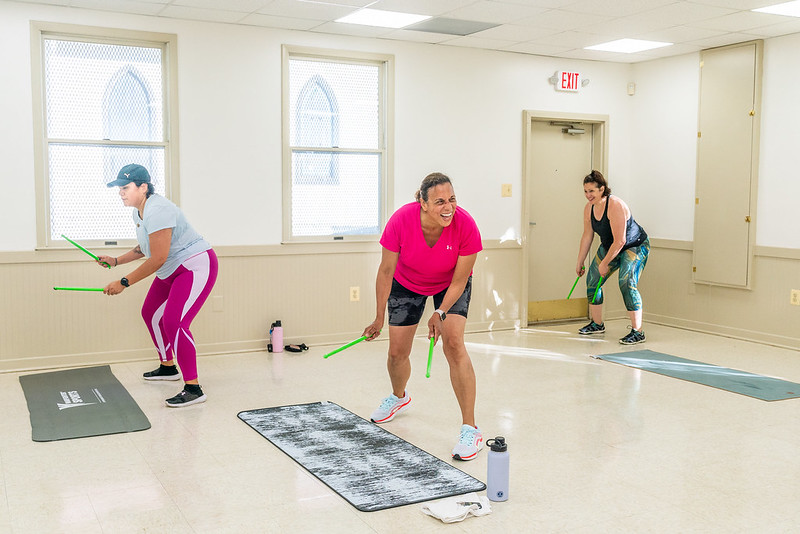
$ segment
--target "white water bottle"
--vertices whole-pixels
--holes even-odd
[[[281,352],[284,350],[283,337],[283,331],[280,320],[278,320],[272,324],[270,330],[270,341],[271,339],[272,352]]]
[[[487,496],[490,501],[505,501],[508,499],[509,485],[509,455],[504,437],[499,436],[487,441],[486,445],[490,447],[488,454],[487,483]]]

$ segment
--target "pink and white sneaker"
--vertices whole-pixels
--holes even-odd
[[[465,424],[463,424],[461,428],[459,441],[454,448],[452,452],[453,459],[465,461],[474,459],[479,451],[483,448],[484,442],[481,431],[476,427]]]
[[[404,411],[409,407],[411,400],[409,395],[406,391],[403,398],[399,398],[393,394],[383,400],[380,406],[372,413],[371,418],[372,422],[380,424],[391,421],[395,416]]]

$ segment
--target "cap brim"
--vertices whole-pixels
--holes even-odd
[[[132,182],[132,180],[120,179],[119,178],[111,182],[107,183],[107,187],[122,186],[124,186]]]

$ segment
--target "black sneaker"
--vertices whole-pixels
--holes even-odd
[[[170,366],[160,365],[159,368],[153,371],[143,373],[143,378],[146,380],[162,380],[175,381],[180,379],[180,375],[176,366]]]
[[[587,335],[603,333],[605,332],[604,322],[603,324],[598,324],[592,321],[590,323],[583,327],[579,329],[578,333],[582,335]]]
[[[620,344],[628,345],[632,345],[644,342],[645,340],[645,335],[643,331],[638,331],[632,328],[631,329],[630,333],[625,336],[619,340]]]
[[[200,390],[199,394],[190,392],[185,389],[173,397],[165,400],[167,407],[183,407],[205,402],[207,400],[207,396]]]

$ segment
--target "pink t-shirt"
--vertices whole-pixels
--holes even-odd
[[[421,225],[421,205],[417,202],[412,202],[401,207],[392,215],[387,223],[379,243],[389,251],[400,253],[394,276],[401,285],[410,290],[423,295],[433,295],[447,288],[451,284],[456,264],[459,256],[469,256],[482,250],[481,236],[474,220],[463,208],[457,207],[451,224],[443,229],[441,236],[433,247],[429,247],[425,240]]]

